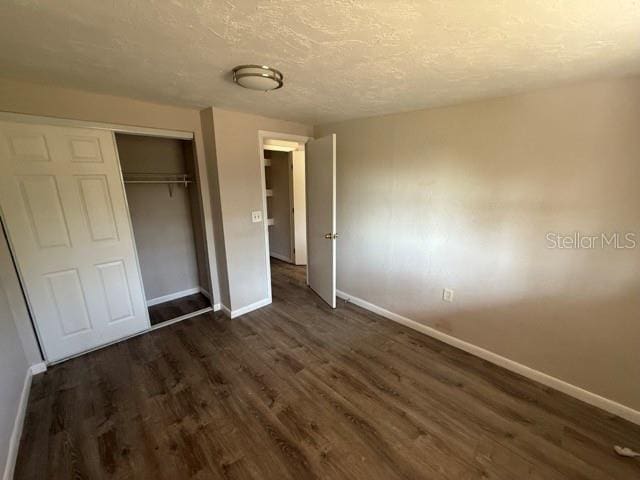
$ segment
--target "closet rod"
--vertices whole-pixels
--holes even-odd
[[[192,183],[192,180],[124,180],[124,183],[148,184],[188,184]]]

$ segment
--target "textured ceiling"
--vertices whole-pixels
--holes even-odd
[[[3,0],[0,4],[0,75],[21,79],[186,106],[215,106],[311,123],[319,123],[455,103],[469,99],[503,95],[577,80],[640,73],[640,2],[628,0],[448,0],[433,1],[349,0],[212,1],[166,0]],[[261,63],[279,68],[285,75],[285,88],[269,93],[248,91],[230,83],[230,68],[241,63]]]

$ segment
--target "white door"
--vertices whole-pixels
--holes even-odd
[[[336,307],[336,174],[336,134],[331,135],[307,142],[306,147],[307,236],[308,283],[317,294],[332,307]]]
[[[48,361],[56,361],[122,338],[148,328],[149,322],[136,259],[113,133],[101,130],[0,122],[0,205],[9,236],[36,324]]]

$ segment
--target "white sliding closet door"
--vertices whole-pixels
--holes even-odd
[[[120,174],[114,138],[111,131],[41,125],[0,122],[0,205],[23,282],[48,361],[56,361],[122,338],[146,329],[149,324]]]

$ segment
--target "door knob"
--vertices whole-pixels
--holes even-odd
[[[326,239],[335,239],[339,238],[339,235],[337,234],[328,233],[324,235],[325,240]]]

